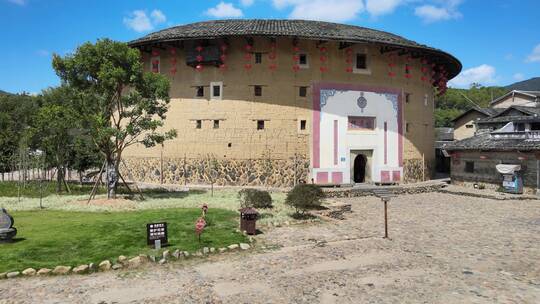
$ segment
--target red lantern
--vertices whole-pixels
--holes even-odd
[[[170,50],[170,54],[174,56],[175,54],[176,56],[176,49],[175,48],[171,48]]]
[[[296,64],[296,65],[293,66],[293,68],[294,72],[298,72],[298,71],[300,68],[300,66]]]
[[[275,52],[271,52],[272,53],[269,53],[268,57],[270,57],[268,58],[272,60],[276,59],[276,53]]]
[[[404,76],[408,79],[411,79],[412,77],[412,75],[411,74],[407,74]]]
[[[152,50],[152,56],[159,56],[160,54],[158,50]]]
[[[352,73],[353,72],[353,68],[349,66],[349,67],[346,68],[346,72],[348,73]]]
[[[196,66],[196,70],[200,72],[204,69],[203,65],[199,64]]]
[[[326,62],[327,58],[326,56],[320,56],[320,61],[322,62]]]
[[[297,62],[297,60],[298,62],[300,58],[299,55],[293,55],[292,59],[293,57],[293,61]]]
[[[349,48],[346,50],[346,54],[348,55],[352,55],[353,51],[351,48]]]
[[[203,48],[202,46],[197,46],[196,48],[197,52],[200,52],[198,53],[202,52]]]
[[[396,75],[397,74],[393,72],[389,72],[388,75],[390,77],[395,77]]]
[[[244,67],[246,70],[250,70],[252,67],[252,65],[248,63],[244,65]]]
[[[203,56],[201,55],[197,55],[196,58],[197,62],[202,62],[203,60]]]
[[[326,66],[321,66],[320,69],[321,72],[323,73],[329,70],[328,69]]]
[[[295,52],[299,52],[300,50],[301,49],[297,46],[294,46],[293,51]]]
[[[171,75],[172,74],[175,74],[177,72],[177,68],[176,67],[172,67],[170,70]]]
[[[227,58],[228,57],[224,54],[223,53],[220,57],[220,59],[223,63]]]
[[[392,62],[391,62],[387,64],[389,65],[388,66],[391,68],[395,67],[396,64]]]
[[[246,60],[251,60],[252,56],[250,53],[245,53],[244,58]]]
[[[221,46],[221,50],[222,52],[226,52],[226,51],[228,47],[226,44],[222,44]]]
[[[327,52],[327,48],[325,47],[321,47],[320,50],[320,52],[324,53]]]
[[[270,47],[273,52],[276,48],[276,43],[271,43]]]
[[[278,66],[274,63],[273,63],[269,65],[269,69],[273,71],[275,71],[277,67]]]
[[[222,63],[224,64],[222,64],[218,67],[222,70],[226,70],[227,68],[226,64]]]
[[[252,50],[252,45],[248,44],[246,46],[245,44],[245,49],[248,53],[249,52]]]

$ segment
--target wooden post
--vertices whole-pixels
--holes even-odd
[[[163,150],[164,146],[162,142],[160,156],[160,184],[163,184]]]
[[[385,198],[384,203],[384,212],[385,228],[385,237],[383,238],[388,238],[388,232],[387,215],[387,201]]]
[[[422,157],[422,181],[425,181],[425,155],[423,152]]]

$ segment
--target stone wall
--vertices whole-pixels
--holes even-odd
[[[404,166],[403,170],[404,176],[404,180],[403,178],[404,183],[410,183],[422,181],[429,180],[430,178],[432,167],[430,162],[426,161],[425,160],[424,169],[422,169],[422,165],[423,161],[422,159],[404,159]]]
[[[162,182],[168,184],[211,184],[213,180],[215,185],[256,186],[287,187],[293,186],[296,176],[296,183],[303,181],[309,183],[309,160],[302,156],[292,157],[288,159],[248,159],[244,160],[232,159],[218,159],[211,156],[202,156],[198,158],[156,158],[149,157],[124,159],[130,172],[126,172],[126,168],[122,167],[122,174],[137,182],[158,183]]]

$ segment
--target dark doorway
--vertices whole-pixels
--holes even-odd
[[[364,183],[365,181],[366,169],[367,160],[366,156],[360,154],[355,157],[353,170],[354,174],[353,179],[355,183]]]

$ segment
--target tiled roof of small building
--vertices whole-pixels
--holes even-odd
[[[514,122],[535,121],[540,121],[540,117],[538,117],[530,115],[522,115],[518,116],[512,115],[514,116],[505,116],[489,117],[477,120],[476,123],[479,124],[495,123],[506,122],[514,121]]]
[[[453,56],[440,50],[409,40],[397,35],[382,31],[350,25],[317,21],[299,20],[246,19],[235,19],[233,20],[220,20],[200,22],[177,26],[149,34],[139,39],[129,42],[130,46],[141,46],[146,44],[181,40],[204,39],[213,39],[238,36],[261,36],[276,37],[280,36],[293,37],[316,40],[331,40],[347,42],[358,42],[379,43],[393,46],[411,48],[423,51],[442,58],[447,64],[447,69],[450,74],[451,78],[457,75],[461,70],[461,63]]]
[[[484,133],[458,141],[448,143],[443,146],[443,149],[450,151],[459,151],[463,150],[474,151],[486,150],[497,151],[540,150],[540,139],[528,139],[506,138],[494,138],[488,133]]]

